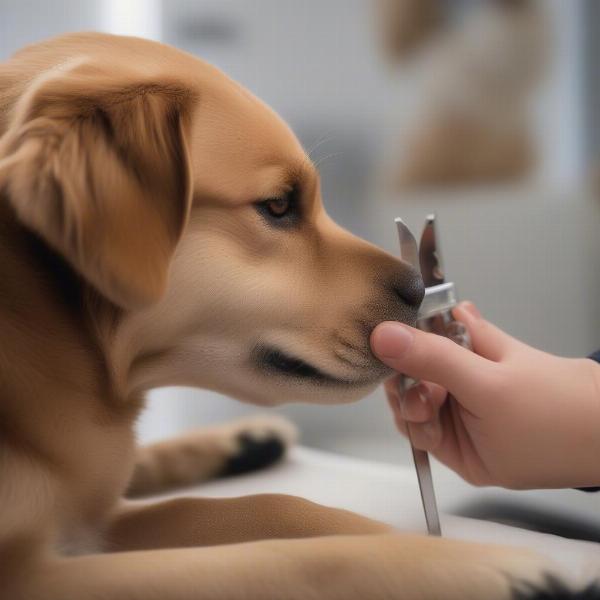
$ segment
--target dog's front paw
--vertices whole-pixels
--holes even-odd
[[[135,466],[127,492],[129,497],[154,494],[224,476],[245,473],[269,466],[281,458],[298,437],[297,431],[293,424],[281,417],[275,415],[248,418],[208,428],[195,429],[173,439],[155,443],[138,449]]]
[[[230,425],[231,444],[230,451],[223,468],[222,475],[235,475],[250,472],[270,465],[282,458],[288,448],[296,442],[298,437],[298,432],[295,426],[288,420],[278,416],[265,415],[236,421]]]

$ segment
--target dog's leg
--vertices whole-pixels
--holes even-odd
[[[366,600],[430,600],[437,597],[446,600],[508,600],[519,597],[512,592],[518,581],[540,582],[544,566],[536,556],[521,550],[478,545],[420,536],[375,535],[371,536],[335,536],[305,540],[274,540],[214,547],[129,552],[50,560],[22,572],[11,579],[11,587],[2,589],[11,600],[84,600],[101,599],[138,600],[195,600],[199,598],[237,600]]]
[[[246,472],[265,467],[280,459],[297,438],[296,429],[290,422],[275,415],[243,419],[215,427],[193,430],[179,437],[138,448],[134,472],[127,491],[128,498],[158,493],[170,489],[198,483],[215,477]]]
[[[295,538],[342,534],[371,534],[388,532],[392,529],[386,525],[348,511],[323,506],[298,497],[278,494],[262,494],[228,499],[181,498],[150,504],[129,503],[123,506],[114,517],[106,535],[108,549],[116,551],[228,544],[272,538]]]

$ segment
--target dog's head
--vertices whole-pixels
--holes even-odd
[[[0,186],[20,220],[63,257],[87,284],[121,311],[106,352],[130,392],[170,384],[208,387],[256,403],[272,404],[288,400],[339,402],[359,398],[375,386],[388,372],[370,353],[368,338],[375,324],[390,319],[413,323],[424,291],[418,274],[404,263],[338,227],[323,210],[317,171],[286,124],[264,104],[213,67],[174,49],[142,40],[95,35],[62,38],[17,54],[4,71],[13,98],[2,114],[9,115],[0,143]]]

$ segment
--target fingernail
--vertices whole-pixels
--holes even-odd
[[[418,391],[418,397],[420,401],[424,404],[428,403],[431,396],[431,395],[428,389],[423,387],[420,387]]]
[[[466,301],[461,303],[461,307],[474,318],[477,319],[481,319],[482,315],[481,314],[477,308],[473,303],[469,301]]]
[[[374,353],[382,358],[393,359],[401,357],[411,346],[414,338],[413,334],[409,327],[399,323],[391,322],[387,322],[377,326],[372,335],[371,342]]]

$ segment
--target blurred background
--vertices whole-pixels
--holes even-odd
[[[528,343],[562,355],[582,356],[600,346],[600,267],[600,163],[600,85],[598,76],[600,3],[590,0],[302,0],[145,0],[19,0],[0,0],[0,60],[26,44],[65,31],[96,30],[142,36],[170,43],[214,63],[266,101],[288,121],[321,169],[325,207],[346,228],[396,253],[397,247],[393,217],[402,216],[418,235],[426,214],[437,211],[447,275],[456,282],[461,296],[476,301],[484,315]],[[408,464],[409,448],[394,430],[381,389],[357,405],[327,407],[291,405],[276,409],[298,423],[304,444],[351,455]],[[139,427],[141,440],[155,440],[189,427],[227,420],[259,410],[202,390],[172,388],[155,391]]]

